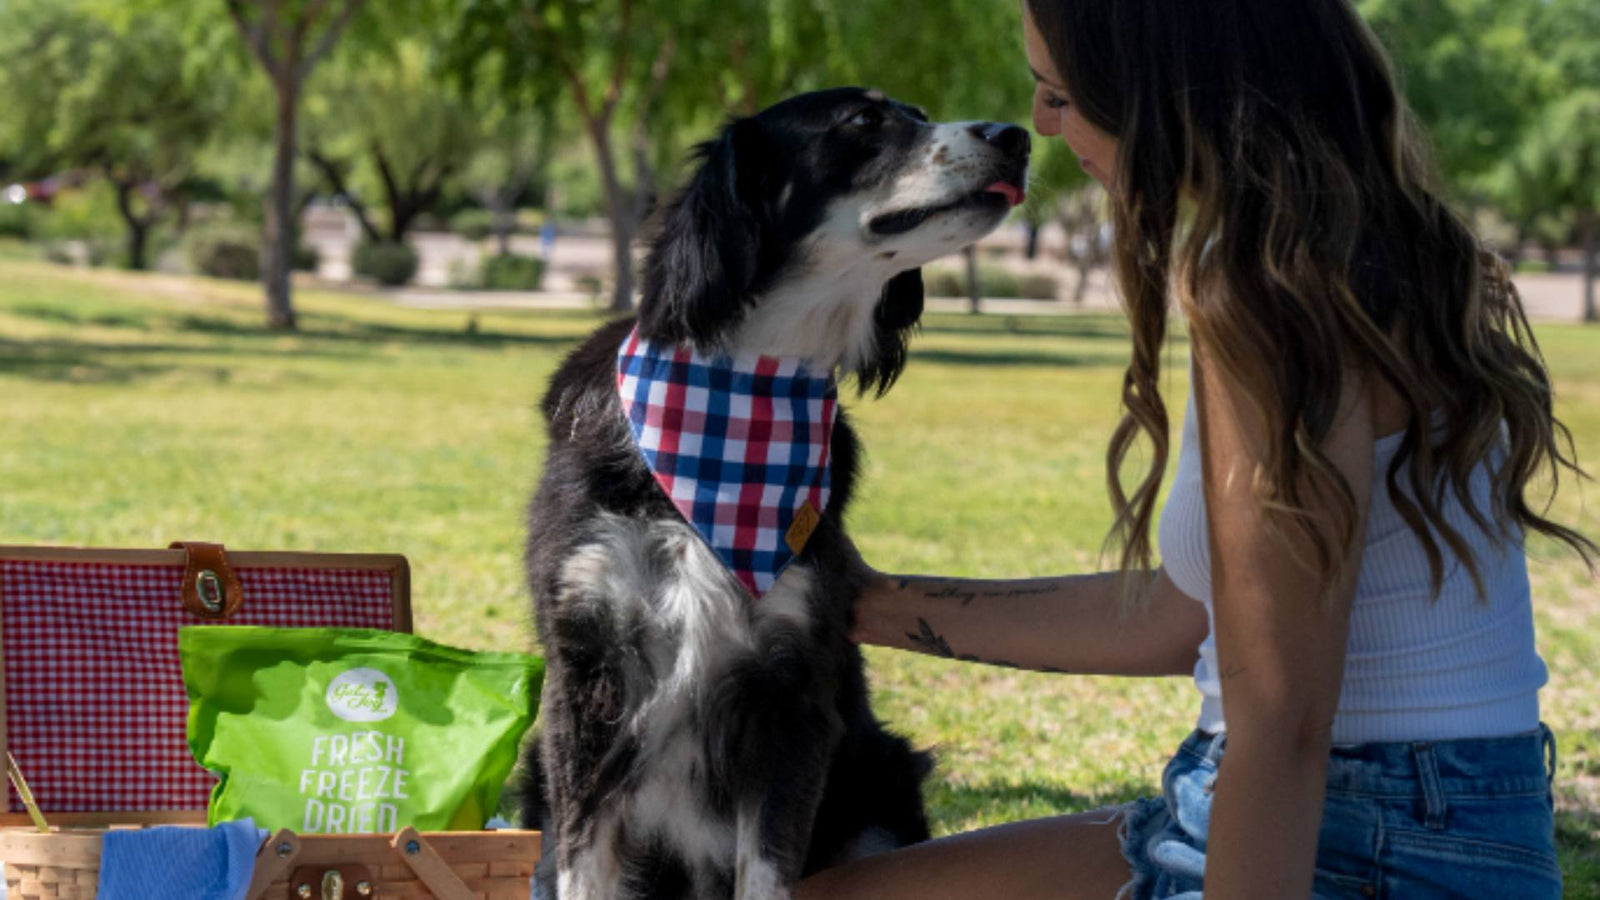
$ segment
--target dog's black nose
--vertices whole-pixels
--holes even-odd
[[[975,135],[1008,155],[1027,155],[1030,147],[1030,137],[1026,129],[1013,125],[989,122],[974,124],[971,129]]]

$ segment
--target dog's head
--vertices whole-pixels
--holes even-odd
[[[702,350],[798,357],[824,368],[840,367],[857,377],[861,389],[887,390],[904,366],[907,335],[922,314],[923,296],[919,266],[971,243],[996,227],[1023,195],[1030,139],[1020,127],[988,122],[931,123],[922,111],[871,90],[841,88],[797,96],[725,126],[719,136],[699,147],[699,165],[684,190],[662,213],[645,266],[640,328],[651,339],[690,343]]]

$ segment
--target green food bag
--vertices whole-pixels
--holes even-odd
[[[289,828],[301,833],[383,833],[410,825],[422,830],[478,830],[493,813],[517,754],[519,740],[532,721],[543,675],[543,659],[516,653],[471,652],[443,646],[409,634],[363,629],[204,626],[180,628],[179,643],[185,686],[189,698],[188,743],[199,764],[221,776],[208,805],[208,824],[250,816],[263,829]]]

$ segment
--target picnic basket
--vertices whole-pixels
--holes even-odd
[[[216,544],[176,543],[164,551],[0,546],[0,758],[13,754],[51,831],[37,832],[14,787],[0,816],[0,860],[5,861],[6,899],[95,897],[104,829],[165,824],[203,825],[213,777],[194,761],[185,738],[187,708],[176,641],[178,627],[196,624],[241,624],[309,627],[360,627],[410,631],[409,567],[398,555],[259,552],[231,552]],[[407,827],[393,835],[297,835],[285,829],[270,836],[259,853],[248,900],[406,898],[525,900],[541,844],[538,831],[419,833]]]

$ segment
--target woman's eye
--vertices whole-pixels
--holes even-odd
[[[1055,109],[1060,109],[1069,105],[1069,101],[1054,94],[1044,93],[1044,103],[1048,108]]]

